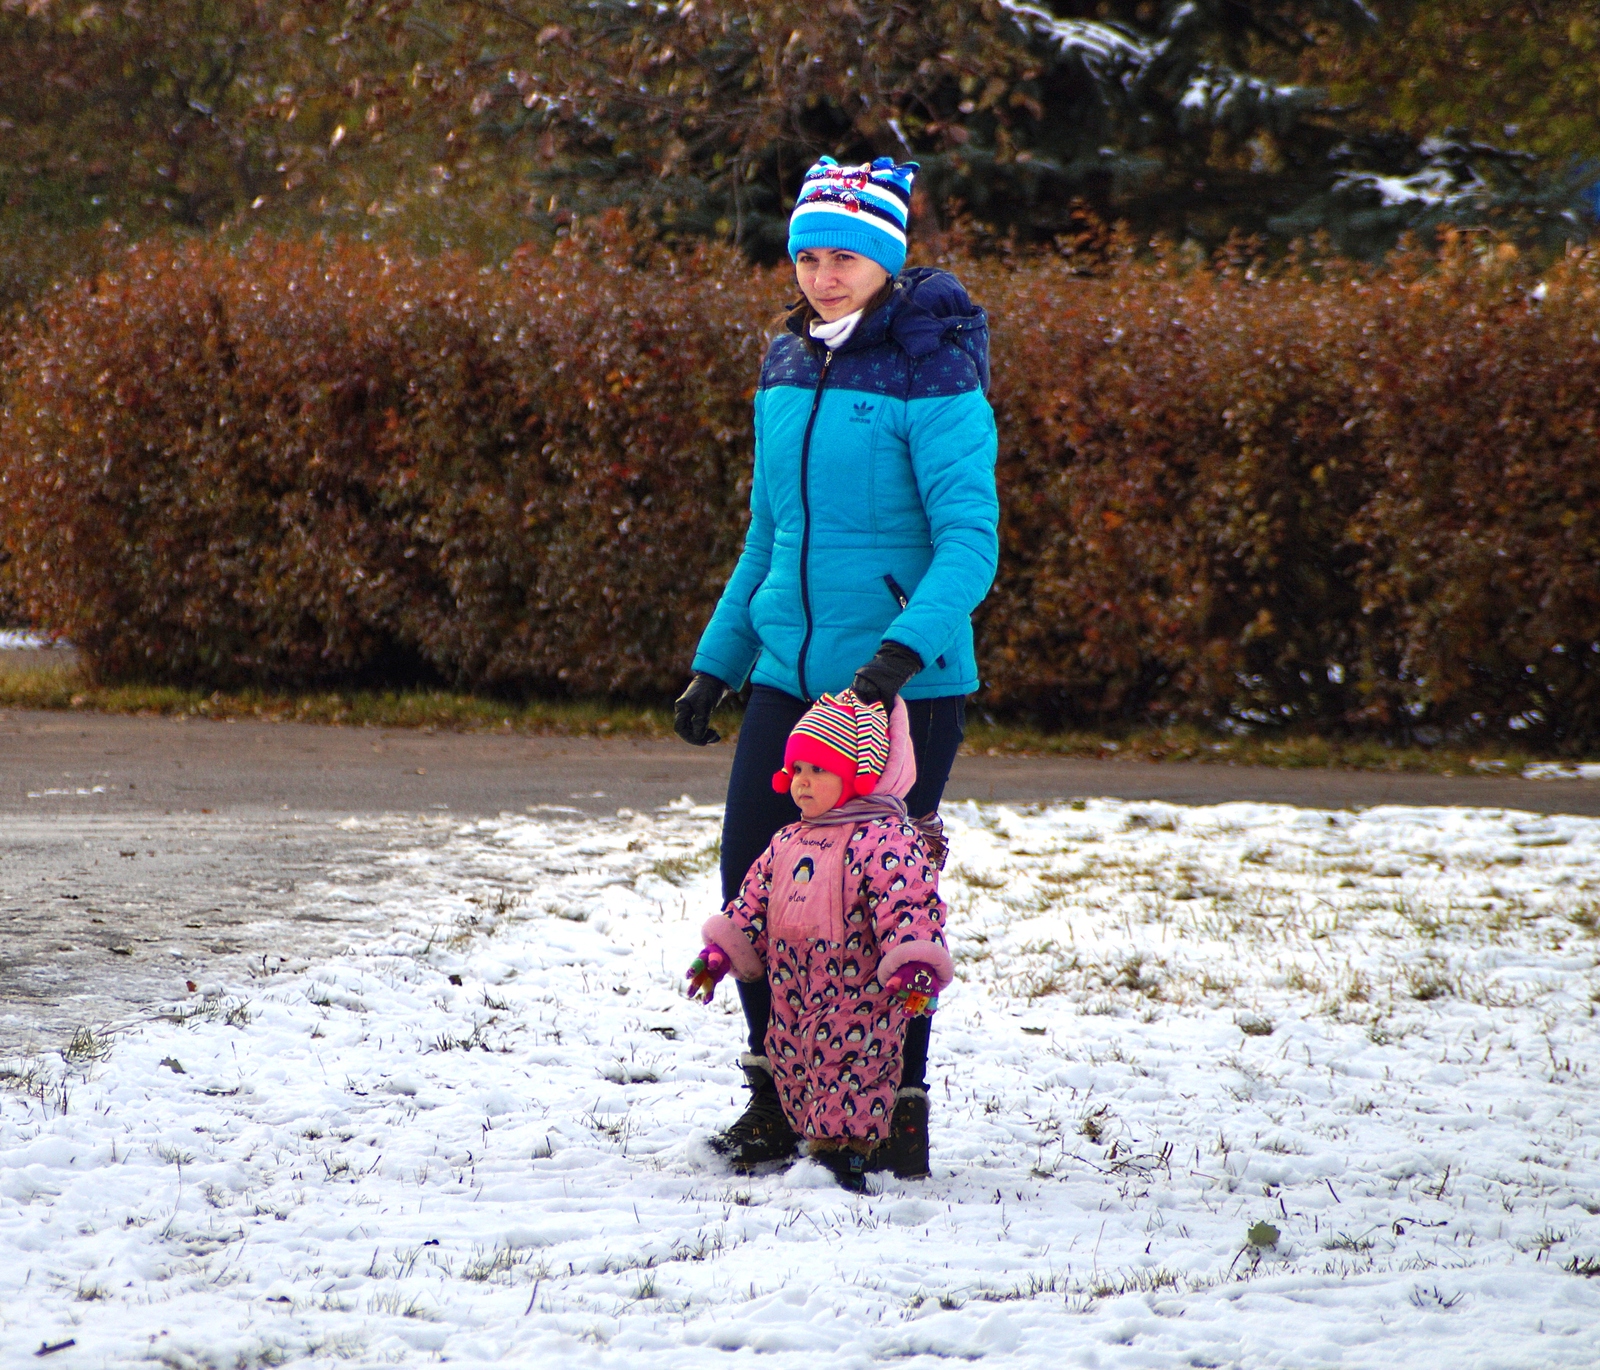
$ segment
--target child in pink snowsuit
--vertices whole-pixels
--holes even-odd
[[[946,908],[937,891],[937,868],[902,801],[916,779],[905,704],[897,699],[891,719],[880,704],[863,704],[849,690],[820,698],[791,733],[774,788],[793,794],[803,819],[780,830],[749,872],[738,897],[703,926],[706,948],[690,972],[691,994],[703,989],[707,1001],[728,968],[741,980],[770,979],[773,1009],[765,1043],[774,1081],[790,1125],[847,1188],[861,1189],[875,1149],[889,1137],[907,1018],[931,1010],[954,973],[943,935]]]

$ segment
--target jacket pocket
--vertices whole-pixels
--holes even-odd
[[[766,592],[770,590],[772,583],[770,574],[760,581],[751,592],[745,608],[753,631],[764,641],[765,637],[764,629],[769,626],[771,604],[770,597]]]
[[[903,589],[891,574],[884,574],[883,579],[887,587],[903,612],[909,606],[909,597]],[[946,658],[942,655],[937,658],[937,666],[944,670],[947,666]]]

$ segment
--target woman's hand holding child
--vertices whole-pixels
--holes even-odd
[[[866,703],[881,702],[887,711],[892,709],[899,692],[910,679],[924,668],[922,658],[913,650],[896,641],[885,639],[872,659],[855,672],[852,688],[858,699]]]
[[[687,992],[690,997],[706,1004],[711,1002],[717,985],[730,969],[730,959],[720,947],[708,945],[702,951],[685,974],[689,982]]]
[[[932,967],[922,962],[907,962],[899,967],[884,983],[884,988],[899,999],[906,1013],[911,1016],[930,1016],[936,1011],[938,1000],[938,979]]]

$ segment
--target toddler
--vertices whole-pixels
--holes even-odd
[[[877,1150],[890,1136],[907,1017],[933,1011],[954,970],[942,935],[946,909],[937,892],[937,867],[902,801],[916,777],[905,704],[896,699],[892,717],[848,691],[822,697],[793,728],[774,787],[792,794],[802,820],[780,830],[751,868],[736,899],[704,925],[705,948],[689,971],[690,994],[710,1001],[717,983],[730,969],[741,981],[768,977],[773,1003],[765,1047],[771,1071],[788,1122],[845,1188],[860,1191]]]

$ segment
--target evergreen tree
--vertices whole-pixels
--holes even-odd
[[[1125,0],[1043,5],[1025,0],[947,0],[918,6],[855,0],[761,8],[709,2],[651,7],[601,0],[542,33],[561,56],[543,64],[534,121],[554,154],[535,174],[553,189],[548,205],[631,204],[660,217],[673,232],[728,234],[763,260],[780,256],[791,193],[802,168],[823,152],[847,161],[887,154],[921,161],[924,203],[940,214],[963,213],[995,231],[1039,240],[1073,232],[1080,208],[1210,247],[1238,230],[1284,238],[1322,232],[1344,251],[1382,251],[1404,230],[1514,210],[1571,231],[1571,222],[1553,218],[1527,157],[1480,140],[1428,136],[1370,123],[1300,77],[1314,53],[1355,50],[1383,21],[1363,0]]]
[[[616,205],[651,219],[670,236],[724,236],[765,262],[781,257],[792,197],[804,168],[824,152],[847,162],[885,155],[922,162],[919,213],[1037,242],[1077,231],[1084,210],[1211,248],[1235,230],[1287,237],[1323,230],[1349,251],[1381,250],[1403,229],[1501,214],[1558,237],[1577,233],[1582,152],[1593,140],[1592,55],[1600,38],[1581,0],[1499,6],[1478,0],[1047,0],[673,0],[186,0],[168,5],[82,7],[37,0],[0,9],[0,243],[0,299],[17,261],[59,266],[61,236],[112,219],[127,229],[334,226],[498,251]],[[1553,64],[1560,77],[1542,88],[1537,73]]]
[[[1428,193],[1442,163],[1454,173],[1451,183],[1465,190],[1466,208],[1491,213],[1497,208],[1555,243],[1593,231],[1600,218],[1600,14],[1592,0],[1369,0],[1380,22],[1365,40],[1352,44],[1323,44],[1307,52],[1301,68],[1306,79],[1326,85],[1355,135],[1371,140],[1395,139],[1415,150],[1402,178],[1412,185],[1386,186],[1390,194]],[[1434,218],[1451,217],[1451,209],[1424,208]]]
[[[1383,43],[1384,19],[1361,0],[1205,0],[1050,5],[1001,0],[1004,10],[1024,29],[1031,53],[1042,53],[1040,114],[1026,134],[1030,194],[1009,195],[1037,227],[1047,217],[1036,207],[1074,193],[1088,197],[1102,213],[1210,246],[1237,230],[1283,238],[1322,233],[1340,250],[1368,253],[1389,247],[1401,232],[1503,212],[1550,220],[1550,199],[1563,206],[1568,191],[1538,184],[1528,156],[1478,140],[1440,137],[1361,119],[1323,87],[1298,78],[1324,53],[1364,51]],[[1017,179],[984,169],[990,188]]]
[[[1245,3],[1240,0],[1173,0],[1169,3],[1042,4],[1000,0],[1000,7],[1037,70],[1031,122],[1013,134],[1027,156],[1006,171],[984,170],[987,182],[1017,185],[1008,199],[1036,226],[1046,226],[1051,206],[1082,195],[1103,215],[1129,219],[1140,228],[1213,243],[1235,230],[1264,231],[1272,217],[1296,205],[1327,181],[1327,155],[1340,136],[1322,93],[1278,75],[1300,52],[1331,33],[1346,37],[1371,24],[1371,16],[1357,0],[1307,0],[1303,3]]]
[[[1363,42],[1321,45],[1306,54],[1305,78],[1325,85],[1354,122],[1371,129],[1398,129],[1420,140],[1455,128],[1463,138],[1487,141],[1538,154],[1553,167],[1600,158],[1600,8],[1591,0],[1368,0],[1380,22]]]

